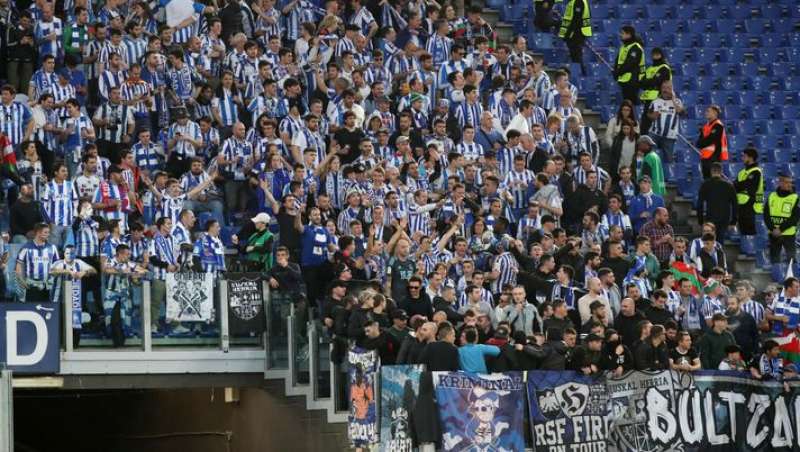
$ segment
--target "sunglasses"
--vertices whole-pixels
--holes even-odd
[[[422,287],[420,286],[409,286],[407,287],[411,290],[418,290]]]

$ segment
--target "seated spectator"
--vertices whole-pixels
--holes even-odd
[[[726,357],[720,362],[718,369],[728,371],[730,370],[735,371],[743,371],[747,370],[747,363],[742,359],[741,348],[734,344],[726,347],[725,353]]]

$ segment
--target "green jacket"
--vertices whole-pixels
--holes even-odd
[[[64,26],[63,37],[63,47],[66,53],[81,55],[81,44],[86,44],[88,41],[88,29],[85,25],[82,27],[77,27],[72,24]]]
[[[715,333],[712,329],[708,329],[701,338],[698,345],[698,350],[703,369],[709,369],[714,370],[718,369],[719,364],[725,357],[725,350],[727,346],[736,344],[734,337],[729,331],[724,331],[720,334]]]
[[[643,175],[647,175],[651,178],[652,184],[652,191],[656,194],[663,196],[666,192],[663,167],[660,157],[657,152],[651,151],[644,156],[641,173],[637,176],[640,180]]]
[[[247,245],[248,248],[252,246],[254,248],[246,254],[246,259],[251,262],[258,262],[263,264],[263,271],[269,271],[271,268],[273,263],[272,254],[273,235],[267,228],[263,231],[253,233],[248,240]]]

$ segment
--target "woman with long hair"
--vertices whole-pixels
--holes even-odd
[[[612,146],[615,138],[621,130],[623,121],[625,120],[629,120],[633,122],[636,133],[639,134],[639,125],[636,119],[633,104],[628,100],[623,100],[615,116],[612,117],[608,122],[604,138],[604,144],[608,147]]]
[[[629,119],[623,119],[620,130],[615,136],[611,148],[611,158],[610,165],[611,171],[614,177],[619,174],[619,169],[623,167],[630,167],[634,161],[636,150],[636,143],[639,137],[636,127],[634,122]]]

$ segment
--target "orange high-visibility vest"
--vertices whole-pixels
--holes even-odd
[[[721,143],[721,155],[720,157],[721,161],[728,161],[728,150],[727,139],[724,127],[719,119],[713,121],[704,125],[702,129],[702,135],[704,139],[709,136],[714,126],[718,124],[722,126]],[[712,157],[715,151],[715,144],[711,144],[699,150],[702,159],[708,159]]]

